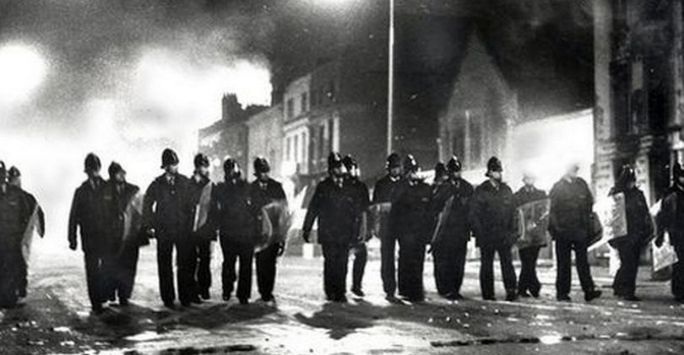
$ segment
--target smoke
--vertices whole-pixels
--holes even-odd
[[[0,159],[22,169],[24,187],[35,194],[46,210],[48,221],[48,237],[63,243],[71,195],[82,179],[82,160],[88,152],[96,152],[103,159],[104,173],[111,159],[122,163],[128,172],[128,180],[144,188],[159,171],[159,155],[164,147],[172,147],[179,152],[183,172],[190,173],[191,159],[197,148],[197,129],[220,119],[220,98],[224,92],[235,92],[242,104],[269,104],[271,91],[269,63],[266,58],[273,27],[269,12],[242,4],[233,6],[229,0],[218,6],[200,1],[178,0],[71,0],[67,1],[45,0],[0,0],[0,63],[5,71],[12,72],[14,86],[0,84],[0,93],[5,88],[16,94],[18,86],[23,91],[15,98],[0,101]],[[18,49],[33,60],[34,64],[2,55],[4,48]],[[9,65],[2,58],[12,58]],[[36,62],[45,63],[40,69]]]

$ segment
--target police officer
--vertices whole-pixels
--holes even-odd
[[[90,152],[85,159],[85,172],[88,178],[75,190],[70,213],[68,235],[69,246],[70,250],[76,250],[78,245],[77,230],[80,230],[81,242],[81,247],[84,253],[87,285],[90,300],[93,312],[97,314],[103,311],[103,304],[106,300],[107,296],[105,287],[106,281],[104,270],[104,264],[107,253],[106,236],[102,198],[102,190],[105,184],[104,180],[100,175],[101,163],[99,157]]]
[[[346,283],[347,267],[350,246],[355,239],[355,226],[356,218],[354,198],[345,182],[346,171],[339,153],[331,153],[328,158],[328,168],[329,176],[318,184],[309,204],[302,231],[302,237],[306,243],[310,243],[310,235],[314,221],[318,218],[318,241],[321,245],[324,259],[324,289],[328,301],[337,302],[347,302],[346,293]]]
[[[557,300],[567,303],[571,300],[569,296],[571,285],[571,251],[575,251],[575,263],[582,288],[587,302],[600,297],[601,291],[596,289],[590,272],[587,254],[591,224],[591,218],[593,202],[593,197],[586,182],[581,178],[577,176],[579,165],[571,164],[564,175],[553,187],[550,192],[549,231],[555,242],[557,263],[556,294]]]
[[[193,242],[192,253],[194,253],[190,260],[191,264],[189,267],[193,270],[193,279],[194,287],[198,295],[193,301],[201,302],[200,298],[206,300],[210,298],[210,289],[212,280],[210,271],[212,242],[216,237],[215,230],[213,234],[207,222],[211,193],[214,186],[209,177],[209,160],[206,155],[199,153],[194,158],[194,165],[195,169],[190,179],[193,208],[193,225],[192,236]]]
[[[673,167],[673,183],[667,195],[663,198],[662,203],[661,210],[657,217],[658,233],[658,237],[656,241],[656,246],[662,246],[665,231],[669,234],[670,242],[674,248],[679,261],[673,265],[671,287],[672,293],[676,301],[680,303],[684,303],[684,261],[684,225],[684,170],[681,165],[677,163]]]
[[[488,179],[476,188],[472,198],[472,207],[470,211],[470,220],[477,243],[481,253],[480,284],[483,300],[495,300],[493,264],[495,254],[499,254],[499,261],[501,266],[504,286],[506,291],[506,301],[513,301],[517,300],[516,283],[516,276],[512,261],[511,248],[515,240],[516,227],[514,222],[515,210],[512,191],[508,185],[502,181],[502,165],[498,158],[493,157],[488,160],[486,175]]]
[[[190,236],[192,224],[191,215],[193,206],[190,194],[190,182],[188,178],[178,172],[179,158],[173,150],[167,148],[163,151],[161,167],[165,172],[155,179],[149,186],[145,194],[143,209],[143,222],[149,236],[156,238],[157,242],[157,261],[159,281],[160,295],[165,307],[174,310],[176,294],[174,289],[173,250],[176,249],[178,297],[182,305],[187,307],[197,300],[193,284],[193,244]]]
[[[608,195],[612,196],[620,193],[624,194],[625,207],[627,226],[627,235],[609,241],[610,245],[618,250],[620,261],[620,266],[614,278],[613,287],[615,296],[622,298],[628,301],[637,301],[641,300],[635,295],[636,285],[636,280],[641,253],[653,234],[654,230],[651,217],[647,203],[643,193],[636,185],[636,175],[634,169],[628,165],[624,165],[614,186]]]
[[[21,264],[21,240],[31,214],[31,210],[23,192],[18,188],[7,183],[7,170],[4,162],[0,161],[0,308],[14,308],[17,304],[22,277]]]
[[[25,298],[27,294],[28,276],[28,255],[30,251],[30,245],[34,230],[38,233],[40,237],[44,237],[45,223],[44,212],[33,195],[22,188],[21,172],[17,167],[13,166],[8,170],[8,184],[20,189],[29,206],[31,213],[31,219],[22,240],[22,252],[21,265],[18,295],[21,298]]]
[[[368,253],[366,244],[368,237],[365,233],[365,220],[366,212],[370,204],[369,191],[367,185],[360,180],[360,173],[357,161],[350,155],[346,155],[342,161],[348,173],[346,183],[354,199],[355,215],[355,223],[354,230],[356,234],[356,239],[352,242],[351,253],[354,258],[352,270],[352,286],[351,290],[354,295],[358,297],[365,297],[362,286],[362,282],[367,261]]]
[[[134,225],[131,220],[131,207],[140,190],[138,186],[126,182],[126,172],[118,162],[112,162],[108,169],[109,179],[105,184],[102,191],[103,201],[103,210],[105,229],[107,236],[107,254],[104,268],[107,280],[107,295],[110,301],[114,301],[118,297],[120,306],[127,306],[133,290],[139,254],[139,247],[147,242],[147,238],[141,232],[139,224]]]
[[[423,272],[426,246],[430,240],[430,231],[431,223],[429,207],[431,196],[431,188],[417,175],[420,169],[418,164],[412,155],[407,155],[403,163],[405,178],[393,192],[392,197],[392,208],[390,214],[390,233],[398,238],[399,246],[398,279],[399,294],[409,302],[424,302]]]
[[[536,267],[538,257],[540,250],[544,245],[529,245],[522,243],[518,243],[518,249],[521,267],[518,283],[518,295],[522,297],[531,297],[538,298],[541,290],[541,284],[537,276]],[[519,207],[530,202],[542,200],[546,198],[546,192],[535,187],[535,177],[527,171],[523,174],[523,186],[514,194],[515,206]],[[527,233],[546,233],[546,230],[531,230]]]
[[[448,200],[452,200],[445,222],[442,232],[433,240],[432,251],[434,258],[434,272],[436,286],[439,294],[447,299],[458,300],[463,298],[460,291],[464,275],[468,241],[471,233],[468,218],[470,203],[473,193],[473,188],[471,184],[461,177],[462,164],[457,157],[453,156],[448,162],[445,170],[446,181],[437,187],[433,194],[433,214],[443,211]]]
[[[258,289],[263,302],[274,302],[275,300],[273,293],[275,285],[277,258],[283,255],[285,248],[285,236],[281,235],[276,235],[270,242],[266,248],[256,253],[256,268]],[[251,190],[252,202],[256,210],[260,210],[265,206],[275,202],[281,203],[283,207],[287,207],[287,199],[281,184],[269,176],[271,170],[268,161],[262,157],[257,157],[253,163],[256,178],[251,185]],[[277,233],[276,228],[274,228],[274,233]]]
[[[251,199],[250,186],[242,177],[240,169],[236,160],[232,158],[227,158],[224,163],[225,180],[217,185],[212,196],[210,215],[211,223],[217,227],[219,232],[219,238],[223,255],[222,275],[223,301],[229,301],[237,279],[237,298],[242,305],[248,304],[251,295],[252,273],[252,266],[254,250],[254,237],[257,233],[257,211]],[[239,276],[236,276],[236,262],[239,262]]]
[[[388,300],[395,300],[395,294],[397,283],[395,256],[395,250],[397,242],[396,236],[389,234],[388,229],[387,220],[384,220],[379,237],[381,244],[381,274],[384,291]],[[386,168],[387,174],[376,182],[373,192],[372,204],[381,204],[390,203],[392,194],[394,190],[399,184],[402,178],[402,170],[401,159],[398,154],[393,153],[387,157]],[[375,224],[373,220],[371,224]]]

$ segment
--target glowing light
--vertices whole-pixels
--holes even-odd
[[[43,57],[33,48],[25,45],[13,44],[0,47],[0,103],[17,103],[26,100],[43,81],[47,72],[47,64]]]

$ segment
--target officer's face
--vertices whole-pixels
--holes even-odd
[[[209,174],[209,168],[205,166],[199,166],[197,169],[197,171],[200,175],[204,176],[208,176]]]
[[[268,180],[269,178],[269,174],[266,172],[258,172],[256,175],[258,180],[264,182]]]
[[[523,182],[525,185],[526,186],[533,186],[535,184],[535,180],[534,178],[530,176],[527,176],[523,178]]]
[[[579,170],[579,166],[580,165],[574,164],[570,166],[569,167],[567,171],[567,175],[572,178],[576,178],[578,174]]]
[[[165,169],[166,172],[172,174],[176,174],[178,171],[178,166],[177,164],[175,165],[168,165]]]
[[[490,172],[490,177],[495,180],[500,181],[502,180],[502,172],[497,171],[494,171]]]
[[[342,166],[338,167],[336,167],[332,169],[332,175],[337,178],[340,178],[345,176],[347,172],[345,168]]]
[[[87,176],[91,179],[92,179],[96,178],[100,176],[100,174],[99,170],[90,170],[87,172]]]
[[[353,178],[358,178],[360,174],[359,175],[359,171],[358,167],[354,166],[351,166],[349,170],[349,176]]]
[[[449,174],[452,179],[459,179],[461,176],[461,172],[459,171],[451,171]]]
[[[115,182],[120,183],[121,183],[125,182],[125,178],[126,174],[123,172],[119,172],[115,174],[114,177]]]
[[[402,168],[400,167],[394,167],[389,170],[389,174],[393,177],[397,177],[401,175],[402,173]]]
[[[13,186],[20,187],[21,187],[21,177],[19,176],[12,178],[8,180],[8,183]]]

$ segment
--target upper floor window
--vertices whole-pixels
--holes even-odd
[[[286,115],[287,119],[292,119],[294,116],[294,100],[290,98],[290,99],[287,100],[286,109]]]
[[[307,92],[305,92],[301,94],[301,113],[307,112],[308,110],[308,96]]]

